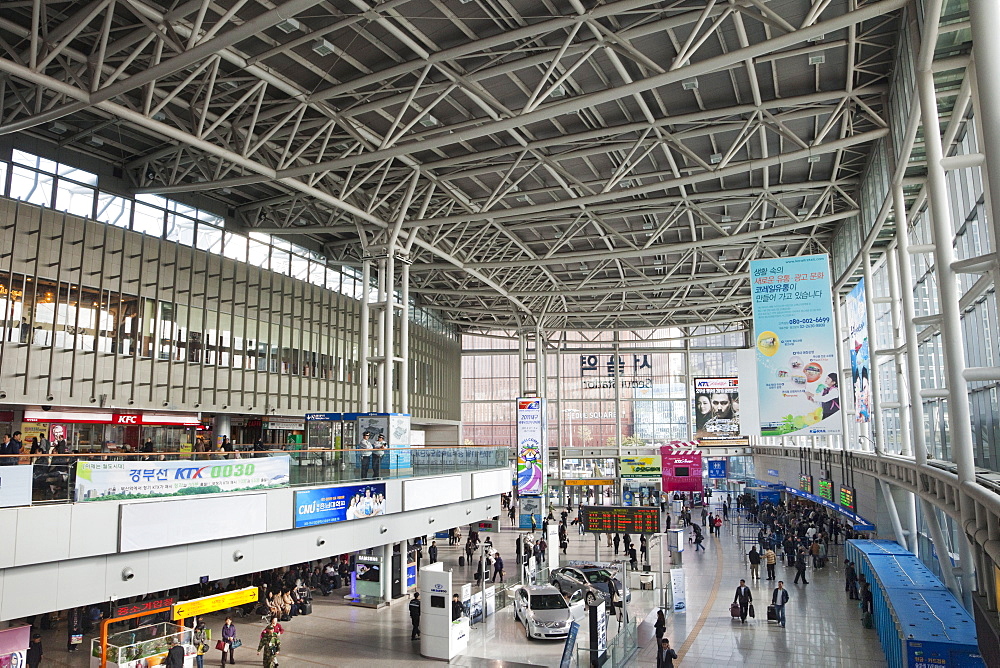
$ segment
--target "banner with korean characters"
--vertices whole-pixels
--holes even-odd
[[[836,338],[833,316],[828,255],[824,254],[752,261],[750,267],[756,354],[761,436],[838,434],[842,432],[840,382],[837,365]]]
[[[289,457],[281,456],[248,460],[133,462],[78,462],[76,474],[76,501],[139,499],[158,497],[179,497],[226,492],[240,492],[289,486]]]

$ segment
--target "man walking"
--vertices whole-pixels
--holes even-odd
[[[677,652],[670,647],[669,639],[663,638],[658,648],[657,655],[656,668],[674,668],[674,660],[678,658]]]
[[[810,584],[806,578],[806,571],[807,565],[805,548],[800,548],[795,563],[796,575],[794,583],[798,584],[800,580],[806,585]]]
[[[775,580],[775,566],[777,557],[774,551],[771,547],[768,547],[764,554],[764,559],[766,567],[767,576],[767,580]]]
[[[496,552],[494,558],[494,571],[491,582],[496,582],[497,578],[499,577],[502,583],[504,578],[504,562],[499,552]]]
[[[412,625],[411,640],[414,640],[420,637],[420,625],[421,605],[419,599],[419,592],[414,592],[413,597],[408,605],[408,609]]]
[[[789,595],[783,586],[783,581],[778,581],[777,588],[773,591],[772,600],[772,604],[775,608],[776,618],[781,627],[784,628],[786,623],[785,606],[789,599]]]
[[[430,559],[429,563],[432,564],[437,562],[438,552],[438,548],[436,545],[436,541],[433,541],[428,549],[429,560]]]
[[[749,607],[753,600],[752,593],[750,589],[745,585],[745,580],[741,579],[740,584],[737,588],[734,597],[734,603],[738,604],[740,611],[740,615],[741,623],[745,623],[748,613]]]

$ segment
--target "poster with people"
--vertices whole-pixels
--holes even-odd
[[[299,528],[377,516],[385,514],[386,496],[386,483],[373,484],[352,485],[296,491],[295,496],[295,527]]]
[[[856,287],[846,297],[846,317],[849,334],[849,346],[856,417],[857,422],[869,422],[871,418],[871,394],[870,387],[871,369],[864,279],[861,279]]]
[[[739,408],[739,380],[735,377],[722,377],[720,378],[693,378],[694,392],[695,438],[701,440],[731,439],[740,435]]]
[[[817,255],[751,261],[750,275],[753,310],[761,436],[838,434],[842,432],[840,382],[837,366],[836,337],[833,316],[828,255]]]

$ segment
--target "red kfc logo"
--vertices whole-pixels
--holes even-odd
[[[130,425],[138,425],[140,417],[139,415],[115,415],[114,424]]]

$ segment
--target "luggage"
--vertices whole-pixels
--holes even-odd
[[[748,612],[748,616],[752,618],[755,618],[755,609],[753,604],[752,603],[749,605]]]
[[[464,567],[466,562],[465,557],[464,555],[460,555],[458,559],[458,564],[460,567]]]
[[[732,618],[739,618],[741,615],[741,609],[739,605],[735,602],[730,605],[730,613]]]
[[[862,616],[862,624],[865,629],[873,629],[873,615],[869,612],[865,612]]]
[[[778,619],[775,605],[767,605],[767,621],[778,621]]]
[[[312,602],[305,602],[300,605],[300,615],[307,615],[312,614],[313,610],[313,606]]]

